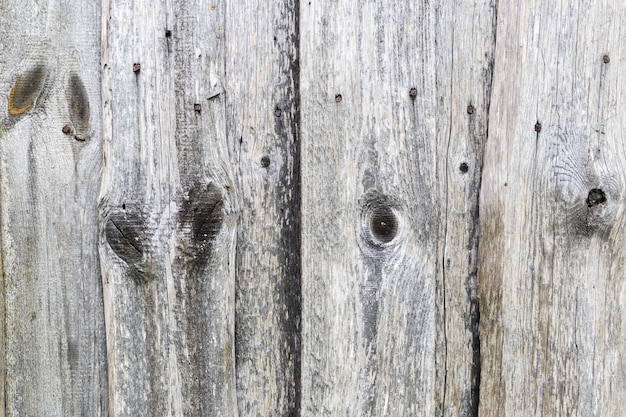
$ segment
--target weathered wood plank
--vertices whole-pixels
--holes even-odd
[[[302,161],[303,345],[303,415],[362,416],[473,415],[477,406],[476,381],[478,370],[476,316],[476,240],[477,201],[481,167],[481,151],[487,121],[494,14],[489,2],[477,2],[470,11],[448,2],[381,4],[374,2],[305,2],[301,9]],[[466,112],[469,103],[477,109],[471,116]]]
[[[100,269],[97,254],[98,223],[97,196],[100,183],[101,152],[100,93],[100,8],[98,3],[88,1],[78,8],[67,2],[5,0],[0,3],[0,75],[0,172],[2,271],[2,352],[1,415],[46,416],[80,415],[101,416],[108,415],[105,331]]]
[[[225,27],[226,51],[227,132],[231,155],[231,163],[235,170],[238,205],[240,210],[237,246],[236,314],[236,366],[239,416],[298,416],[300,405],[300,291],[300,227],[298,70],[299,8],[298,1],[287,0],[276,2],[228,2]]]
[[[439,159],[442,163],[439,192],[442,209],[440,240],[443,250],[439,294],[443,294],[443,301],[439,307],[443,323],[436,336],[442,339],[438,352],[443,353],[443,363],[437,367],[445,379],[440,416],[478,416],[481,370],[479,328],[479,310],[477,281],[479,232],[479,194],[482,178],[482,163],[490,106],[492,67],[495,50],[496,11],[494,1],[488,0],[469,3],[442,1],[437,45],[438,45],[437,77],[442,105],[438,113],[444,117],[438,123],[439,140],[442,145]]]
[[[303,310],[303,416],[435,415],[435,390],[436,298],[439,228],[440,213],[435,199],[438,165],[435,132],[437,103],[434,65],[424,65],[425,60],[434,64],[434,37],[420,35],[431,33],[435,25],[435,10],[415,4],[401,4],[391,9],[370,2],[360,3],[341,1],[304,4],[302,10],[302,144]],[[419,99],[414,102],[409,97],[410,88],[415,86]],[[407,37],[396,37],[400,28]],[[412,22],[413,16],[419,16],[420,24]]]
[[[524,3],[500,2],[492,102],[481,197],[480,291],[481,309],[482,374],[480,416],[596,416],[622,415],[626,394],[626,339],[625,270],[624,198],[626,153],[622,131],[626,122],[624,76],[624,34],[626,7],[619,1],[531,2]]]
[[[232,416],[236,412],[234,367],[234,245],[236,234],[231,197],[233,186],[228,169],[228,152],[225,137],[223,83],[223,37],[224,9],[203,1],[168,2],[132,2],[111,0],[103,3],[103,80],[105,159],[102,193],[101,255],[104,279],[109,368],[111,414],[118,416],[157,415],[195,415]]]

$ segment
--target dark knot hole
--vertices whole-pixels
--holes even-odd
[[[606,202],[606,196],[602,189],[597,188],[593,188],[595,189],[590,190],[587,198],[586,201],[587,206],[590,208]]]
[[[387,243],[394,239],[397,233],[398,225],[398,221],[396,216],[392,209],[388,207],[378,207],[372,212],[370,220],[370,226],[373,236],[380,241],[384,243]]]

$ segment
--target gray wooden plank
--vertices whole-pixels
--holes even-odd
[[[626,390],[624,298],[626,283],[624,267],[624,198],[626,149],[623,144],[624,109],[624,28],[626,9],[621,1],[531,2],[523,4],[500,3],[492,101],[480,204],[481,212],[480,277],[482,374],[480,416],[559,416],[622,415]]]
[[[79,9],[68,3],[6,0],[1,2],[0,81],[0,170],[2,270],[2,353],[1,414],[37,416],[90,415],[108,415],[105,330],[100,270],[97,253],[98,221],[97,198],[100,181],[101,154],[100,89],[99,61],[100,55],[100,6],[94,2],[86,2]]]
[[[443,103],[440,113],[449,119],[449,123],[440,123],[438,129],[442,134],[443,149],[441,155],[443,177],[439,191],[442,203],[442,273],[439,291],[444,294],[440,309],[443,325],[437,336],[443,339],[439,345],[445,346],[442,370],[445,380],[440,413],[447,416],[478,416],[481,367],[479,322],[480,318],[477,278],[479,234],[479,195],[482,178],[482,163],[490,108],[492,69],[495,50],[496,8],[493,1],[481,1],[470,3],[442,1],[438,40],[439,59],[437,64],[441,98]]]
[[[299,110],[298,106],[299,56],[298,2],[288,1],[251,3],[232,1],[227,4],[225,31],[226,67],[227,132],[232,164],[235,170],[239,219],[237,246],[236,311],[236,363],[238,410],[240,416],[298,416],[300,405],[300,265]]]
[[[476,282],[477,210],[482,150],[489,104],[490,66],[493,53],[494,12],[489,2],[477,2],[468,9],[447,1],[422,3],[404,2],[391,4],[341,1],[337,2],[304,2],[301,9],[303,330],[302,415],[362,416],[474,415],[477,405],[478,351]],[[476,108],[472,115],[466,111],[471,103]]]
[[[234,270],[236,226],[231,195],[234,187],[228,169],[228,151],[225,137],[223,81],[224,74],[223,41],[224,12],[222,6],[201,1],[171,2],[144,2],[108,1],[103,3],[103,81],[105,160],[101,198],[101,240],[100,251],[103,267],[108,348],[111,414],[118,416],[155,415],[195,415],[231,416],[236,414],[234,366]]]

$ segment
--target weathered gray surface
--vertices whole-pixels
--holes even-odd
[[[97,195],[100,182],[101,146],[99,57],[100,53],[100,7],[97,3],[85,4],[80,8],[43,1],[20,1],[6,0],[0,2],[0,153],[1,236],[2,256],[2,352],[1,415],[29,416],[106,415],[106,359],[102,291],[97,252]],[[66,124],[69,129],[66,134],[61,130]]]
[[[473,415],[477,405],[476,364],[477,327],[475,281],[477,232],[476,223],[482,147],[486,131],[490,76],[489,62],[493,53],[494,11],[488,2],[482,2],[470,9],[457,7],[447,2],[383,4],[327,1],[302,4],[301,33],[303,284],[303,416],[357,416]],[[385,216],[391,209],[397,219],[397,231],[394,239],[393,220]],[[466,114],[469,103],[477,107],[473,115]],[[469,164],[467,174],[458,169],[462,162]]]
[[[626,339],[625,270],[624,199],[626,151],[622,129],[626,124],[624,77],[624,32],[626,12],[623,2],[530,2],[522,3],[500,2],[492,100],[481,199],[480,287],[481,303],[482,378],[480,416],[623,416],[626,393]],[[606,202],[602,200],[594,189],[602,189]],[[542,126],[539,134],[534,128],[538,120]],[[605,53],[611,62],[602,61]]]
[[[443,353],[445,366],[438,362],[437,371],[444,376],[442,416],[477,416],[481,373],[480,355],[479,308],[477,281],[479,230],[479,210],[478,201],[481,184],[483,150],[487,137],[487,124],[490,108],[493,57],[495,50],[496,11],[494,1],[487,0],[460,4],[442,0],[440,22],[438,26],[438,44],[437,77],[441,100],[437,130],[442,174],[438,178],[440,185],[438,192],[442,212],[440,243],[443,248],[439,294],[439,311],[445,324],[436,336],[443,341],[438,344],[438,353]]]
[[[236,184],[239,211],[237,247],[236,314],[236,338],[235,342],[238,410],[240,416],[298,416],[300,405],[300,228],[299,148],[298,69],[298,2],[285,0],[259,3],[227,2],[225,30],[226,68],[227,133]]]
[[[482,0],[469,4],[445,0],[386,4],[343,0],[209,3],[200,0],[143,2],[109,0],[93,3],[0,0],[0,241],[2,246],[0,389],[1,415],[170,416],[477,416],[621,416],[626,390],[626,345],[623,211],[626,153],[621,131],[625,121],[623,81],[625,8],[620,2],[523,3]]]
[[[234,416],[236,411],[234,365],[234,272],[236,226],[231,197],[234,188],[229,172],[222,88],[224,65],[223,31],[225,11],[204,1],[138,3],[104,1],[103,36],[104,167],[101,200],[101,239],[100,250],[103,272],[109,367],[109,407],[115,416],[178,415]]]

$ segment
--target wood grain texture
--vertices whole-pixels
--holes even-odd
[[[101,200],[101,233],[100,250],[103,272],[109,365],[110,414],[117,416],[153,415],[158,416],[232,416],[236,414],[234,364],[234,256],[236,229],[231,196],[233,185],[229,172],[222,88],[224,65],[224,8],[201,1],[171,2],[131,2],[110,0],[103,3],[103,37],[104,167]]]
[[[8,0],[0,2],[1,27],[0,58],[0,169],[2,272],[2,351],[1,416],[103,416],[108,414],[105,331],[100,269],[97,256],[98,216],[97,203],[101,163],[100,84],[99,63],[100,51],[100,5],[90,1],[78,9],[67,3],[40,1],[21,2]]]
[[[557,415],[580,416],[623,415],[623,399],[626,395],[625,339],[626,296],[624,215],[625,157],[623,127],[626,122],[624,80],[626,7],[618,1],[578,2],[554,2],[500,3],[492,101],[480,204],[481,212],[480,277],[482,374],[480,416],[538,416]]]
[[[436,335],[441,340],[437,352],[443,352],[444,362],[442,373],[445,379],[440,415],[449,416],[478,416],[481,367],[477,271],[480,263],[478,258],[479,232],[479,194],[482,178],[482,163],[490,108],[492,69],[495,50],[496,9],[493,1],[478,1],[471,4],[443,1],[437,42],[439,54],[437,78],[442,102],[440,113],[443,117],[438,126],[443,147],[440,152],[443,176],[438,180],[443,184],[439,190],[442,207],[441,236],[440,243],[443,247],[442,272],[438,294],[443,298],[438,310],[442,316],[443,326]]]
[[[236,363],[238,410],[240,416],[300,416],[300,336],[301,330],[300,247],[299,120],[298,95],[299,67],[299,2],[291,0],[274,2],[229,2],[225,11],[227,128],[232,164],[235,170],[239,217],[239,228],[237,244],[236,317]]]
[[[0,282],[0,415],[52,416],[457,416],[621,416],[626,392],[626,290],[624,217],[626,94],[624,87],[626,7],[616,0],[524,2],[430,0],[421,2],[331,1],[228,2],[107,0],[86,3],[0,0],[0,237],[2,278]]]
[[[343,2],[304,2],[301,9],[302,163],[303,343],[302,416],[474,415],[477,407],[477,309],[476,292],[477,207],[481,167],[481,153],[486,129],[493,44],[494,11],[490,2],[477,2],[470,11],[450,2],[382,4]],[[466,112],[469,103],[477,109],[471,116]],[[465,173],[459,169],[462,162],[469,166]]]

